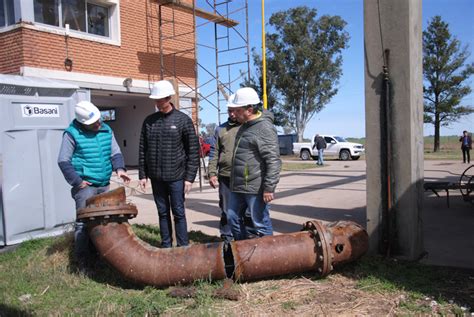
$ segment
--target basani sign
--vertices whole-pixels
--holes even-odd
[[[34,117],[59,117],[59,106],[57,105],[45,104],[21,104],[22,117],[27,117],[25,118]]]

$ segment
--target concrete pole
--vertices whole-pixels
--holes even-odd
[[[370,251],[411,260],[417,259],[423,253],[422,224],[421,219],[423,195],[423,106],[422,83],[422,0],[364,0],[365,68],[366,133],[367,193],[367,229],[370,236]],[[383,65],[388,66],[389,92],[388,98],[384,97],[384,78]]]

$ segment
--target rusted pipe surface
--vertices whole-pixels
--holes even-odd
[[[287,274],[292,273],[298,273],[316,270],[317,255],[314,251],[314,241],[310,232],[298,232],[289,234],[270,236],[266,236],[256,239],[235,241],[231,243],[232,251],[234,257],[235,269],[234,279],[238,281],[246,281],[259,279],[267,277]]]
[[[362,227],[352,222],[344,221],[329,223],[316,220],[308,221],[301,232],[264,237],[250,240],[235,241],[228,244],[221,243],[199,244],[169,249],[160,249],[149,245],[136,237],[126,219],[136,215],[136,207],[125,203],[125,192],[122,187],[111,192],[95,196],[87,200],[87,207],[78,211],[78,218],[87,224],[90,236],[98,251],[105,260],[128,279],[134,282],[162,287],[173,285],[190,283],[195,280],[216,280],[231,277],[238,281],[246,281],[286,274],[313,271],[323,277],[332,271],[334,265],[355,260],[364,254],[368,248],[368,235]],[[110,206],[110,213],[106,211]]]
[[[185,247],[166,249],[161,249],[151,246],[135,236],[128,222],[121,223],[93,224],[88,228],[91,239],[102,257],[128,279],[137,283],[152,285],[160,287],[179,284],[186,284],[198,280],[217,280],[226,278],[224,266],[223,243],[198,244]]]
[[[78,218],[86,222],[90,237],[100,255],[126,278],[136,283],[152,285],[160,287],[179,284],[186,284],[199,279],[207,280],[224,279],[226,275],[224,266],[223,243],[215,243],[195,245],[180,248],[162,249],[154,247],[136,237],[130,225],[126,220],[126,217],[134,217],[137,213],[135,205],[125,203],[126,198],[124,188],[119,188],[112,191],[94,196],[86,200],[87,207],[78,211]],[[106,211],[109,206],[111,212],[107,215]]]

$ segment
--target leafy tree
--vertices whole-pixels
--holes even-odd
[[[267,102],[268,110],[274,114],[274,124],[283,128],[283,129],[286,134],[294,132],[294,130],[289,126],[288,121],[288,117],[281,107],[281,103],[278,101],[279,95],[275,88],[274,79],[275,78],[267,77]],[[241,86],[244,87],[251,87],[255,89],[259,95],[263,97],[263,86],[262,65],[262,61],[261,57],[257,54],[255,48],[252,48],[252,53],[253,63],[256,69],[256,75],[245,79]]]
[[[429,25],[423,33],[423,72],[425,83],[423,90],[425,102],[424,103],[424,122],[434,124],[434,152],[439,151],[440,141],[440,126],[447,126],[451,123],[457,121],[461,117],[473,113],[474,109],[472,106],[464,105],[460,105],[463,98],[471,93],[471,88],[465,82],[474,72],[474,63],[466,64],[466,60],[471,56],[467,46],[461,47],[460,41],[450,34],[448,24],[443,21],[440,16],[434,16]]]
[[[267,33],[267,75],[268,81],[275,92],[270,91],[270,96],[276,96],[277,100],[273,101],[273,107],[276,107],[275,113],[280,113],[287,125],[296,131],[299,142],[303,141],[304,130],[309,120],[326,105],[337,92],[337,85],[342,72],[341,68],[342,62],[341,51],[346,48],[349,37],[348,33],[344,30],[346,23],[341,17],[325,15],[316,20],[317,10],[302,6],[275,13],[270,17],[269,23],[274,29],[275,33]]]

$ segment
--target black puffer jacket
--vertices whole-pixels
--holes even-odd
[[[185,114],[173,108],[171,112],[165,114],[161,112],[157,112],[148,116],[144,121],[141,132],[139,150],[139,179],[148,178],[164,181],[174,181],[182,179],[193,182],[199,167],[199,142],[191,119]]]

